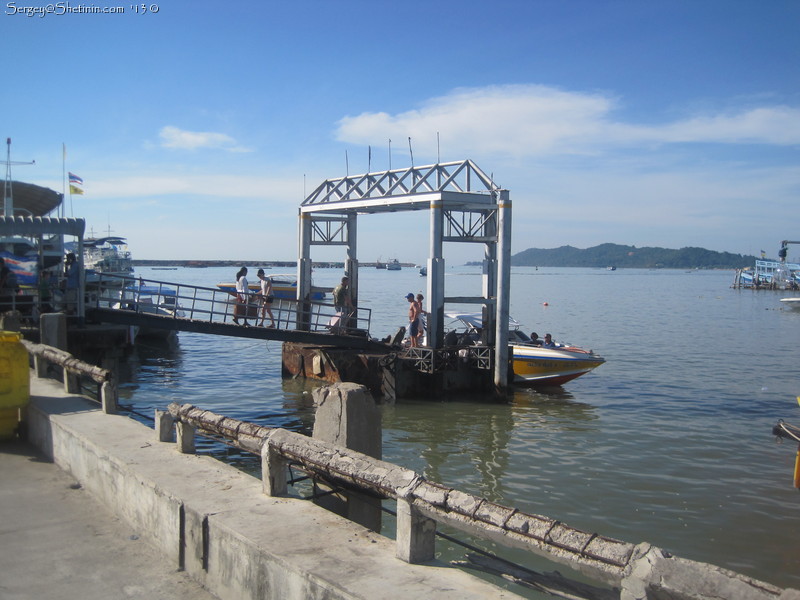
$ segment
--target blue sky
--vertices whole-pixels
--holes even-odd
[[[392,168],[410,165],[409,136],[416,166],[437,162],[437,135],[442,162],[470,158],[510,192],[513,203],[513,251],[569,245],[584,248],[606,242],[673,248],[696,246],[735,253],[776,255],[781,239],[800,239],[800,3],[796,0],[579,1],[299,1],[288,3],[248,0],[221,2],[171,0],[142,15],[126,4],[55,2],[55,13],[26,15],[23,7],[44,8],[46,4],[4,1],[0,29],[6,50],[4,91],[0,97],[3,137],[12,137],[12,161],[36,160],[36,165],[13,167],[13,178],[62,190],[62,144],[66,145],[66,169],[83,178],[85,194],[67,200],[67,215],[86,218],[88,229],[127,237],[135,258],[294,260],[297,256],[297,209],[304,196],[325,179],[366,171],[371,146],[373,171],[388,169],[390,138]],[[420,263],[427,257],[427,215],[363,216],[359,222],[359,259],[395,258]],[[482,257],[481,248],[449,243],[444,257],[455,265]],[[344,259],[343,249],[314,247],[313,259]],[[124,7],[124,14],[90,14],[81,7]]]

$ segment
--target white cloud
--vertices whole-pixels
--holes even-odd
[[[415,150],[423,154],[436,156],[437,132],[447,148],[458,148],[459,154],[474,157],[496,155],[517,157],[593,154],[643,145],[679,143],[751,143],[789,145],[800,143],[800,109],[786,106],[766,106],[744,110],[737,113],[700,115],[658,125],[643,125],[623,121],[618,115],[618,100],[609,94],[574,92],[538,85],[510,85],[471,89],[458,89],[445,96],[429,100],[419,108],[394,115],[382,112],[348,116],[339,121],[336,136],[341,141],[358,144],[385,145],[387,138],[402,144],[411,136]]]
[[[226,134],[210,132],[197,132],[182,130],[173,126],[165,126],[160,130],[159,135],[162,147],[173,149],[195,150],[203,148],[210,149],[220,149],[231,152],[249,152],[250,150],[237,144],[236,140]]]

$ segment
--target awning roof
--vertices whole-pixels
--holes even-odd
[[[61,204],[62,198],[62,194],[51,189],[33,184],[16,181],[11,181],[14,213],[25,216],[43,217],[52,211]]]
[[[57,218],[35,217],[0,217],[0,237],[20,235],[25,236],[51,235],[55,234],[76,236],[82,239],[85,229],[85,220],[81,218]]]

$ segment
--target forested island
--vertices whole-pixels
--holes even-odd
[[[530,248],[511,256],[511,266],[575,267],[664,268],[689,269],[729,269],[742,268],[754,265],[756,257],[726,252],[718,252],[696,247],[687,247],[679,249],[670,249],[654,247],[639,247],[607,243],[584,249],[567,246],[551,249]]]

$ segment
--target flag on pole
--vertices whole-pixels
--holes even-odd
[[[82,189],[70,184],[69,188],[70,190],[70,194],[80,195],[84,195],[84,191]]]
[[[78,184],[83,185],[84,182],[82,178],[70,172],[68,173],[69,177],[69,182]]]

